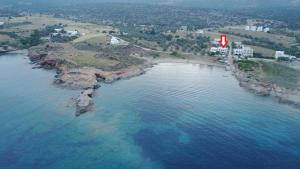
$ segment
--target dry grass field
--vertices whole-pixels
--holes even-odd
[[[289,37],[284,35],[270,34],[272,33],[259,32],[247,31],[243,29],[237,28],[223,28],[219,31],[231,32],[238,34],[249,36],[252,36],[254,38],[265,38],[269,40],[270,41],[283,44],[286,47],[288,47],[294,44],[295,44],[296,39],[293,37]]]
[[[59,18],[55,18],[47,15],[39,15],[38,14],[34,15],[21,17],[12,17],[11,19],[5,18],[0,18],[0,20],[5,21],[10,24],[15,26],[10,27],[6,29],[2,29],[1,31],[6,32],[15,32],[19,34],[25,35],[29,35],[33,30],[45,28],[47,26],[52,25],[56,25],[60,24],[64,25],[66,30],[78,30],[81,34],[86,35],[91,35],[98,34],[104,31],[108,32],[109,31],[113,30],[117,31],[113,28],[108,26],[98,25],[90,23],[86,23],[78,22],[73,21]]]

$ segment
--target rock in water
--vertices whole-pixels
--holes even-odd
[[[82,114],[87,112],[91,110],[91,106],[93,105],[92,98],[94,91],[93,89],[88,89],[84,91],[83,91],[78,98],[76,102],[76,116],[80,116]]]

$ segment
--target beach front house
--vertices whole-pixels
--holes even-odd
[[[228,52],[228,48],[216,47],[211,47],[210,52],[210,53],[215,54],[226,55]]]

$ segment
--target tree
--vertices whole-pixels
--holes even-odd
[[[169,35],[165,36],[165,37],[167,41],[171,41],[173,38],[173,36],[172,35]]]
[[[30,36],[25,38],[21,38],[20,41],[24,47],[28,47],[35,46],[41,43],[41,39],[40,41],[41,36],[40,31],[36,30],[34,30],[34,31]]]

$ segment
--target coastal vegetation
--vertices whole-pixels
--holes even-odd
[[[269,81],[280,86],[287,88],[295,89],[299,88],[300,76],[300,71],[296,69],[290,67],[286,65],[281,63],[271,62],[266,62],[260,61],[262,72],[262,77],[265,78],[266,81]]]
[[[239,69],[246,72],[253,71],[259,68],[259,63],[255,61],[249,60],[241,60],[237,62],[238,66]]]
[[[251,60],[242,60],[237,62],[238,67],[241,71],[245,72],[250,76],[255,79],[259,79],[263,82],[275,84],[282,87],[290,89],[295,89],[299,88],[300,80],[300,70],[291,67],[285,64],[272,61],[267,61],[257,60],[259,61]]]

